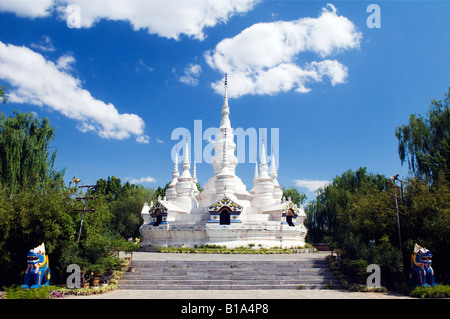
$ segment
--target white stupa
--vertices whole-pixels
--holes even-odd
[[[140,229],[143,239],[141,243],[142,247],[181,246],[191,247],[195,245],[210,244],[225,246],[232,248],[252,244],[256,247],[279,247],[286,248],[304,246],[307,230],[304,226],[305,212],[290,200],[284,199],[282,190],[277,180],[277,173],[273,151],[272,155],[270,171],[266,161],[266,154],[263,143],[260,159],[259,170],[256,163],[253,189],[249,192],[239,177],[235,174],[238,160],[235,154],[236,146],[229,116],[230,112],[227,96],[227,81],[225,77],[225,91],[220,124],[214,145],[215,154],[212,159],[213,174],[204,186],[201,193],[196,188],[197,179],[194,161],[192,176],[188,147],[187,143],[183,158],[181,175],[178,170],[178,158],[176,154],[172,178],[164,199],[158,199],[156,203],[145,204],[141,212],[144,222]]]

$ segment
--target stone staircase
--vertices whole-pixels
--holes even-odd
[[[125,273],[119,283],[119,289],[175,290],[223,290],[278,289],[307,289],[342,288],[329,269],[324,254],[262,255],[206,255],[201,256],[178,254],[153,254],[156,258],[144,258],[133,259],[131,270]]]

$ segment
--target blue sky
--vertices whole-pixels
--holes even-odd
[[[409,114],[416,113],[425,114],[433,98],[441,99],[449,86],[450,62],[450,1],[294,1],[235,0],[229,1],[155,1],[0,0],[0,85],[10,86],[9,103],[1,105],[1,111],[9,115],[15,110],[35,112],[39,117],[48,117],[56,128],[56,137],[52,146],[58,148],[57,169],[66,169],[66,181],[77,175],[85,185],[113,175],[125,181],[136,181],[147,187],[163,186],[171,180],[171,152],[178,140],[171,140],[171,133],[182,126],[194,133],[194,120],[201,120],[203,129],[219,126],[224,72],[229,74],[229,102],[232,127],[279,129],[279,161],[278,180],[281,186],[295,186],[312,200],[314,189],[350,169],[365,167],[372,173],[407,176],[408,169],[399,162],[394,128],[408,122]],[[251,190],[254,165],[248,157],[238,165],[237,174]],[[379,7],[380,28],[369,28],[367,7],[373,3]],[[203,185],[213,173],[210,164],[198,163],[197,168],[198,181]]]

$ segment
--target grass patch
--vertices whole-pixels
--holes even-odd
[[[5,299],[49,299],[50,293],[53,290],[59,287],[53,286],[44,286],[40,288],[30,289],[24,289],[17,285],[13,285],[9,287],[3,287],[6,292]]]

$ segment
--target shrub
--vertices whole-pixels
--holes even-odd
[[[7,288],[8,287],[2,287],[5,289],[6,293],[6,299],[49,299],[49,295],[51,290],[55,288],[54,286],[44,286],[40,288],[30,289],[24,289],[19,286],[15,285],[14,285]]]
[[[411,298],[412,297],[425,298],[449,298],[450,296],[450,286],[448,285],[437,285],[439,286],[427,287],[419,286],[414,288],[410,293]]]

